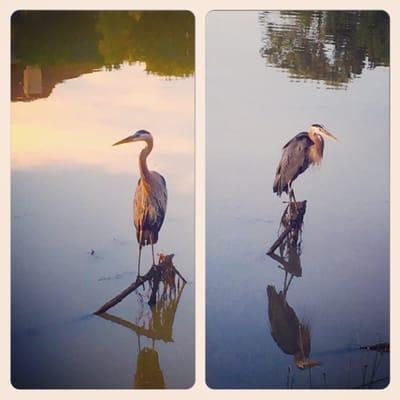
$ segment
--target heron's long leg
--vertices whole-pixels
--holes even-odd
[[[141,256],[142,246],[140,243],[139,248],[138,263],[138,270],[137,275],[140,276],[140,268]]]
[[[294,275],[292,274],[291,274],[288,282],[286,288],[286,294],[287,294],[289,287],[293,279]]]
[[[292,198],[294,201],[296,205],[297,206],[296,202],[297,203],[295,196],[294,191],[294,190],[295,189],[291,188],[291,194]]]
[[[291,181],[288,185],[288,193],[289,197],[288,208],[288,223],[290,224],[292,217],[292,208],[291,203],[292,205],[293,190],[291,186]]]
[[[287,278],[288,273],[289,272],[285,271],[284,281],[284,285],[283,296],[286,304],[286,294],[287,290],[286,292]]]
[[[299,331],[299,338],[301,354],[304,361],[305,360],[305,356],[303,343],[302,330],[302,325],[299,323],[298,327]]]
[[[157,265],[155,263],[154,248],[153,242],[152,240],[152,236],[150,233],[150,240],[151,244],[152,254],[153,265]]]
[[[296,212],[296,216],[298,214],[297,201],[295,197],[294,190],[291,185],[291,182],[289,185],[289,208],[291,211],[291,205],[293,201],[294,203],[294,207]],[[291,215],[290,216],[291,218]]]
[[[138,262],[137,275],[139,278],[140,274],[140,265],[141,259],[142,241],[143,233],[142,229],[140,229],[139,234],[139,249]]]

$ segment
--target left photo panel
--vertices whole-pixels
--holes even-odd
[[[194,125],[194,53],[195,18],[189,11],[31,11],[19,10],[11,16],[11,365],[11,383],[17,389],[118,389],[191,388],[195,377],[195,293]]]

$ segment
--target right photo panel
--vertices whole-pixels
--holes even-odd
[[[261,11],[212,11],[207,16],[206,61],[206,180],[206,374],[208,386],[215,389],[291,389],[308,388],[325,389],[348,388],[373,389],[384,388],[390,383],[390,292],[390,214],[389,155],[390,151],[389,90],[390,65],[389,42],[389,15],[383,11]]]

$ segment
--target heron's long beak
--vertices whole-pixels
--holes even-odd
[[[132,136],[129,136],[124,139],[117,142],[112,145],[113,146],[119,145],[122,144],[129,143],[135,141],[136,138],[135,135],[130,135]]]
[[[321,133],[326,137],[332,139],[336,141],[339,141],[339,139],[326,130],[325,130]]]

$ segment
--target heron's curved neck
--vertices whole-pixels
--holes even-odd
[[[310,139],[314,142],[314,145],[310,146],[309,151],[309,155],[313,164],[320,164],[321,161],[323,156],[324,144],[323,138],[321,137],[317,134],[309,134]]]
[[[141,178],[146,181],[149,181],[150,177],[150,172],[147,165],[147,158],[151,151],[152,151],[153,145],[153,141],[151,140],[146,140],[146,147],[142,149],[140,153],[139,160],[139,166]]]

